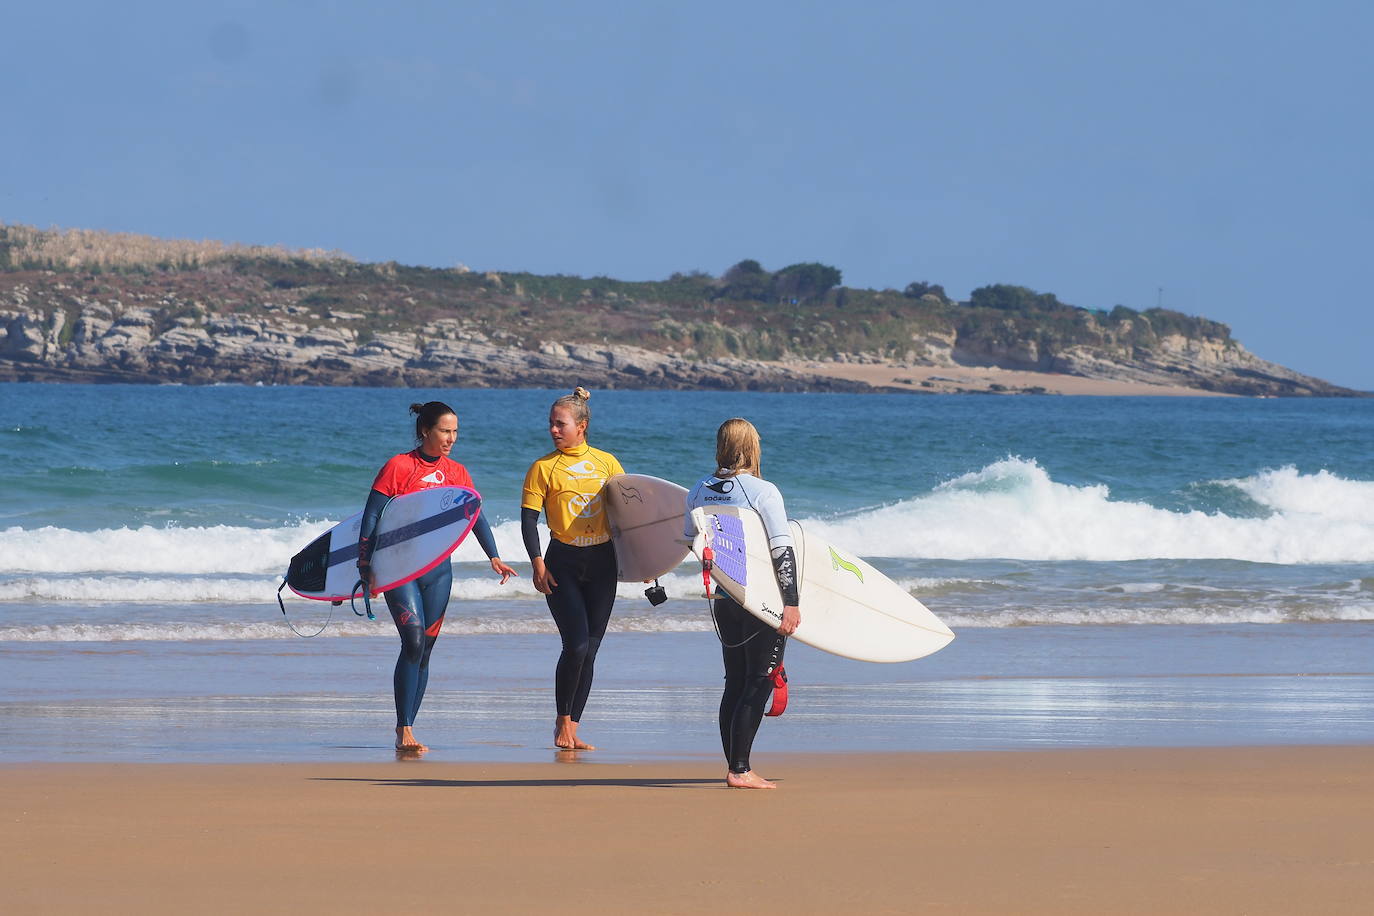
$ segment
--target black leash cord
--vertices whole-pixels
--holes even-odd
[[[326,620],[316,632],[312,633],[304,633],[297,629],[291,621],[286,611],[281,595],[282,590],[287,585],[284,578],[282,583],[279,587],[277,594],[277,599],[282,612],[288,626],[295,635],[302,638],[312,638],[321,634],[328,626],[332,619],[333,608],[337,605],[332,601],[329,613]]]

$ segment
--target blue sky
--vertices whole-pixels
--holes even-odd
[[[1366,268],[1374,235],[1373,3],[1337,2],[924,2],[469,3],[51,2],[10,8],[0,29],[0,221],[341,250],[362,260],[654,280],[692,269],[718,274],[745,257],[772,269],[813,259],[841,268],[846,286],[900,289],[913,280],[941,283],[957,298],[986,283],[1019,283],[1083,307],[1163,306],[1223,321],[1257,355],[1345,385],[1374,390],[1373,322]]]

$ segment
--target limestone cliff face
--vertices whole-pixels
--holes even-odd
[[[1083,320],[1093,342],[1063,341],[1051,332],[1039,338],[1021,328],[1022,337],[1010,319],[1001,329],[959,335],[949,354],[951,364],[1051,372],[1089,378],[1198,388],[1205,390],[1255,396],[1348,396],[1360,394],[1259,358],[1229,336],[1188,336],[1180,333],[1138,334],[1148,322],[1123,322],[1111,328],[1101,327],[1087,314]]]
[[[594,385],[598,387],[788,390],[863,390],[868,386],[844,380],[826,380],[766,362],[734,359],[689,360],[629,345],[544,343],[532,350],[492,342],[479,335],[456,336],[452,326],[439,322],[410,331],[371,333],[361,344],[359,332],[336,318],[323,317],[325,324],[313,325],[285,319],[265,320],[210,313],[200,322],[182,317],[169,322],[156,310],[115,305],[88,305],[79,312],[69,336],[65,311],[44,312],[34,308],[0,309],[0,380],[157,381],[189,383],[346,384],[350,385],[506,387]]]

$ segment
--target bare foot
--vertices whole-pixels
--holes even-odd
[[[750,770],[740,774],[728,772],[726,782],[728,787],[737,788],[776,789],[776,784],[765,779]]]
[[[411,727],[408,726],[396,727],[396,739],[395,746],[397,750],[410,750],[427,751],[429,748],[414,737]]]
[[[395,751],[397,761],[418,760],[422,758],[427,750],[426,748],[409,747],[405,748],[397,748]]]
[[[557,716],[554,739],[555,746],[564,750],[593,750],[595,747],[577,738],[578,723],[574,721],[568,716]]]

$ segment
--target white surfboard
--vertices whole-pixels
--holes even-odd
[[[861,661],[880,662],[909,661],[936,652],[954,639],[954,634],[916,598],[861,558],[835,547],[791,520],[798,566],[801,622],[793,637],[820,650]],[[709,539],[714,555],[712,582],[757,618],[775,627],[781,622],[783,605],[761,516],[745,507],[723,506],[691,510],[699,531],[691,547],[699,558]]]
[[[624,474],[611,477],[602,489],[603,503],[608,514],[618,565],[618,580],[626,582],[643,582],[657,578],[676,568],[686,557],[689,551],[683,537],[686,489],[672,482],[648,475]]]
[[[477,492],[466,487],[448,486],[428,488],[391,499],[383,510],[374,535],[372,565],[377,593],[393,589],[428,572],[449,556],[476,523],[482,500]],[[285,579],[292,592],[306,599],[339,601],[362,596],[362,590],[353,591],[359,579],[357,567],[358,540],[362,517],[361,511],[330,529],[292,558]]]

